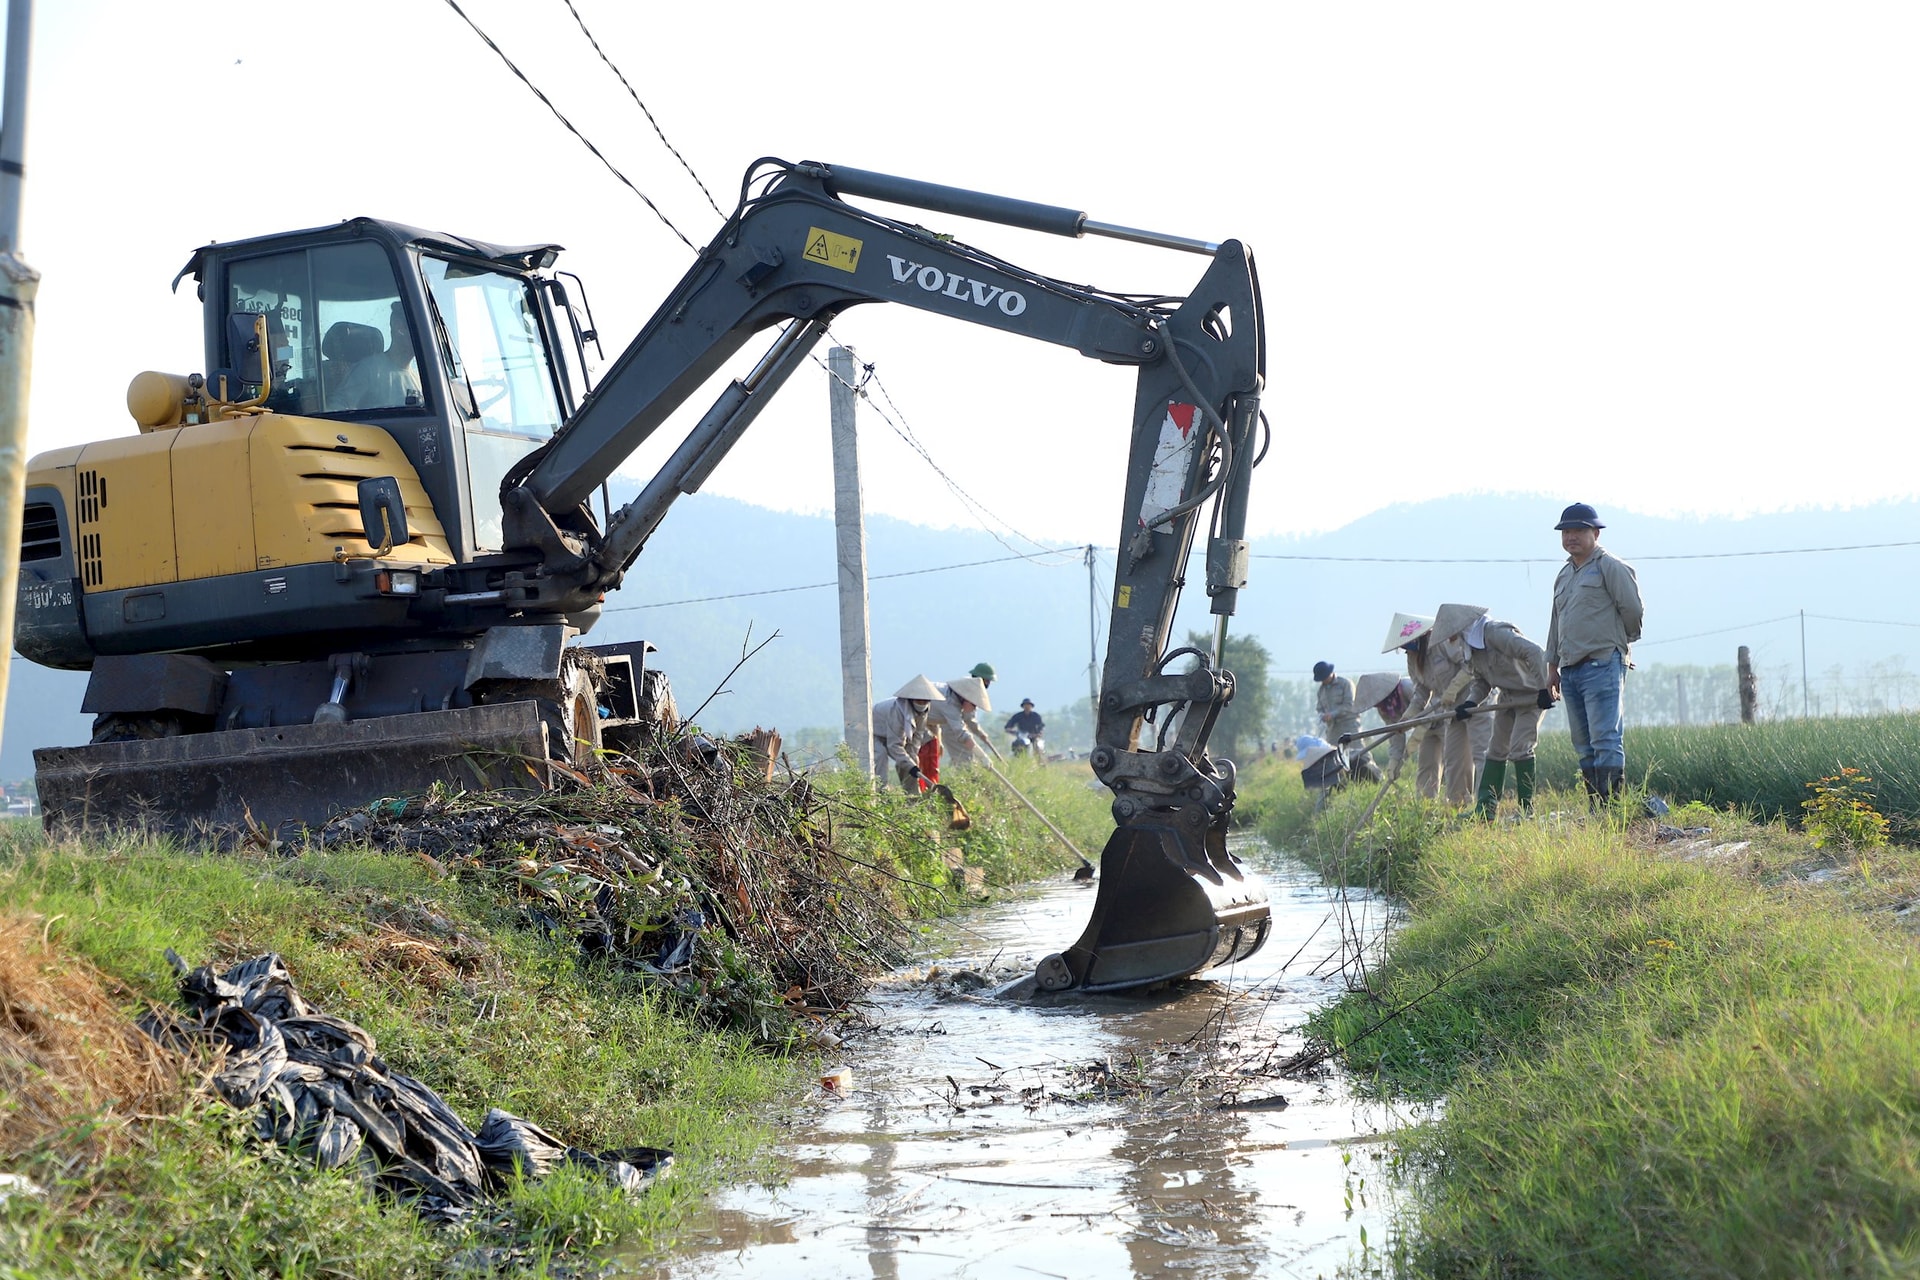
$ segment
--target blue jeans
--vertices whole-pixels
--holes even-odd
[[[1625,665],[1623,656],[1618,652],[1561,670],[1562,694],[1573,742],[1581,769],[1598,768],[1624,769],[1622,693]]]

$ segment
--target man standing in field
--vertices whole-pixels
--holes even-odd
[[[1592,505],[1576,503],[1566,507],[1556,528],[1569,559],[1556,578],[1546,649],[1550,692],[1564,700],[1571,734],[1586,788],[1595,800],[1617,796],[1624,781],[1622,690],[1631,644],[1641,638],[1643,609],[1634,569],[1599,546],[1599,532],[1604,526]]]

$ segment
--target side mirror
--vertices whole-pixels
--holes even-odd
[[[266,333],[266,316],[260,313],[236,312],[229,314],[227,330],[227,366],[244,382],[263,387],[270,386],[273,380],[272,351]]]
[[[395,545],[406,543],[409,539],[403,498],[397,479],[389,476],[364,479],[357,486],[358,502],[366,538],[376,556],[384,556],[390,553]]]

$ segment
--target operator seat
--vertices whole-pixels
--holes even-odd
[[[321,344],[321,378],[323,390],[322,411],[337,411],[363,407],[345,403],[340,393],[346,384],[354,365],[361,361],[385,354],[386,338],[376,326],[341,320],[330,326],[326,331]]]

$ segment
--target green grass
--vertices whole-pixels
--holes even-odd
[[[1895,838],[1911,841],[1920,835],[1920,773],[1913,765],[1920,757],[1920,714],[1892,714],[1872,717],[1772,721],[1750,725],[1628,727],[1624,740],[1629,778],[1670,799],[1697,800],[1716,807],[1733,806],[1767,816],[1799,817],[1801,802],[1810,796],[1805,784],[1849,766],[1863,770],[1874,779],[1875,806],[1892,820]],[[1537,753],[1542,784],[1571,785],[1577,782],[1577,760],[1565,733],[1544,735]]]
[[[54,947],[87,959],[139,1001],[174,1004],[177,978],[163,956],[170,947],[193,965],[280,952],[308,1001],[371,1032],[392,1069],[420,1078],[472,1124],[499,1105],[588,1150],[661,1145],[677,1152],[675,1172],[636,1203],[571,1172],[515,1189],[505,1211],[459,1232],[423,1229],[410,1210],[375,1199],[352,1174],[324,1173],[248,1137],[248,1122],[199,1094],[174,1114],[138,1122],[103,1115],[122,1140],[89,1147],[82,1131],[54,1134],[6,1167],[50,1189],[45,1201],[16,1195],[0,1207],[0,1276],[408,1276],[437,1274],[470,1247],[515,1249],[508,1275],[562,1273],[595,1255],[645,1259],[671,1247],[691,1208],[721,1184],[756,1169],[772,1133],[760,1116],[813,1074],[803,1032],[715,1017],[713,1008],[614,965],[585,960],[569,931],[537,928],[497,859],[430,860],[403,853],[309,851],[297,856],[213,855],[136,837],[51,844],[22,823],[0,828],[0,909],[34,913]],[[884,890],[854,912],[931,916],[965,902],[944,854],[957,850],[996,887],[1070,869],[1076,861],[988,775],[961,771],[951,781],[974,821],[968,832],[949,831],[947,809],[840,775],[812,780],[824,803],[790,810],[804,846],[852,869],[842,895]],[[1084,765],[1042,767],[1020,762],[1007,772],[1053,818],[1096,853],[1110,823]],[[674,873],[698,876],[676,808],[660,808]]]
[[[162,956],[169,945],[194,964],[279,951],[308,1000],[369,1030],[393,1069],[421,1078],[472,1124],[497,1104],[583,1147],[668,1146],[680,1155],[675,1174],[637,1203],[590,1184],[575,1188],[596,1228],[582,1231],[582,1211],[516,1214],[507,1229],[427,1234],[409,1211],[375,1202],[351,1176],[319,1173],[275,1150],[255,1147],[221,1107],[198,1101],[176,1117],[131,1127],[131,1147],[95,1167],[72,1162],[72,1143],[54,1139],[11,1169],[54,1189],[47,1202],[14,1196],[0,1221],[0,1263],[27,1275],[419,1275],[471,1243],[509,1241],[537,1254],[567,1254],[617,1238],[641,1252],[664,1245],[702,1194],[746,1168],[768,1133],[753,1117],[761,1104],[793,1085],[795,1066],[760,1050],[746,1036],[699,1025],[680,1004],[618,969],[583,963],[571,938],[533,933],[500,901],[405,856],[324,852],[293,860],[191,856],[169,846],[125,839],[104,847],[47,844],[15,833],[0,848],[0,905],[43,916],[48,937],[154,1001],[172,1002],[175,981]],[[559,1192],[529,1192],[531,1206]]]
[[[1730,861],[1675,859],[1622,823],[1579,819],[1499,826],[1470,823],[1441,833],[1404,872],[1411,917],[1372,984],[1318,1015],[1309,1031],[1391,1092],[1447,1100],[1444,1117],[1409,1133],[1402,1148],[1413,1172],[1398,1267],[1406,1274],[1448,1276],[1791,1276],[1913,1274],[1920,1257],[1920,979],[1912,939],[1892,925],[1887,898],[1808,883],[1794,872],[1822,859],[1780,828],[1757,829],[1719,813],[1717,841],[1750,840]],[[1841,870],[1839,880],[1916,882],[1920,859],[1902,850]]]

